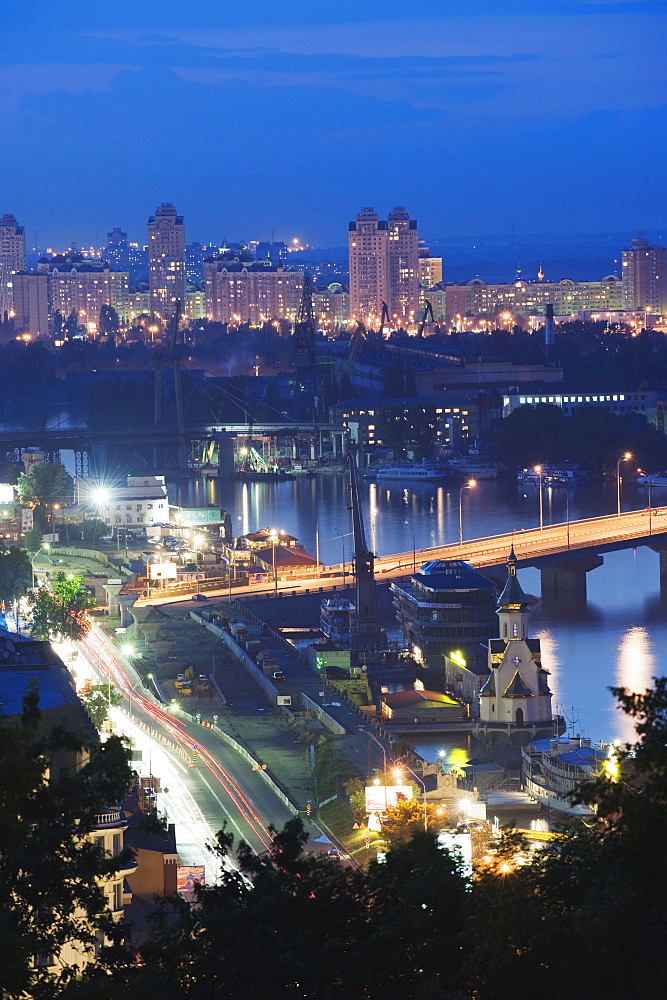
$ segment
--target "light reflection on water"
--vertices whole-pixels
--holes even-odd
[[[608,690],[609,686],[648,687],[654,673],[665,672],[654,651],[667,648],[667,612],[660,597],[658,555],[646,547],[604,554],[604,565],[587,574],[588,602],[583,606],[565,608],[537,605],[530,615],[530,634],[541,638],[544,663],[551,672],[550,682],[556,702],[572,722],[572,730],[595,740],[625,739],[633,733]],[[237,534],[271,524],[296,536],[314,555],[316,525],[319,521],[320,557],[324,563],[340,562],[343,544],[349,562],[351,551],[350,523],[345,475],[321,475],[313,479],[261,484],[222,483],[217,497],[214,487],[208,495],[231,513]],[[459,484],[405,486],[401,484],[386,486],[363,482],[362,494],[366,502],[366,522],[369,540],[378,554],[413,551],[413,536],[417,548],[458,540],[459,514]],[[506,480],[482,481],[463,495],[463,537],[480,537],[539,525],[539,492]],[[571,490],[544,488],[544,524],[610,513],[616,509],[616,486],[610,483]],[[540,596],[540,571],[530,568],[518,571],[525,592]],[[646,492],[624,485],[623,509],[645,507]],[[452,744],[433,745],[430,757],[436,760],[438,749],[459,750]]]
[[[616,686],[624,687],[633,692],[641,692],[650,686],[655,672],[653,651],[650,638],[646,628],[635,626],[627,630],[621,637],[618,647],[618,656],[616,664]],[[635,742],[635,722],[631,717],[619,711],[614,739],[623,742]]]

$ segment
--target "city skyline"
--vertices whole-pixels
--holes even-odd
[[[659,42],[667,23],[659,1],[605,3],[559,0],[539,13],[524,0],[482,0],[471,14],[461,2],[450,3],[446,16],[406,12],[396,2],[365,4],[363,13],[345,1],[315,22],[310,7],[297,1],[279,15],[266,5],[223,13],[211,4],[202,4],[184,26],[180,7],[169,2],[101,11],[74,0],[66,27],[56,9],[31,10],[14,2],[5,5],[6,48],[13,58],[1,70],[3,120],[13,148],[0,169],[1,211],[14,213],[26,225],[29,243],[64,245],[73,239],[100,245],[112,225],[138,235],[155,203],[174,201],[196,238],[300,239],[316,246],[342,246],[346,223],[359,205],[375,205],[383,214],[396,204],[407,204],[428,240],[433,234],[508,233],[653,229],[667,220],[667,203],[659,172],[664,146],[667,89]]]

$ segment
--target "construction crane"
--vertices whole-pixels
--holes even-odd
[[[182,471],[187,469],[187,453],[181,373],[181,359],[178,349],[178,336],[181,318],[181,301],[177,299],[174,305],[174,311],[170,322],[171,330],[168,349],[165,354],[158,353],[155,358],[154,409],[154,426],[159,427],[163,421],[163,374],[165,370],[171,370],[173,374],[176,418],[176,456],[178,469]]]
[[[348,376],[362,340],[367,340],[367,333],[365,325],[361,321],[357,321],[357,325],[353,333],[351,340],[347,358],[341,374]]]
[[[380,625],[374,574],[374,554],[369,548],[366,542],[362,509],[359,495],[358,472],[356,461],[356,447],[349,442],[347,455],[349,478],[350,500],[353,529],[356,603],[356,623],[352,630],[351,639],[351,650],[357,653],[357,659],[361,659],[360,654],[368,653],[373,654],[385,647],[386,641]],[[371,664],[375,658],[371,655]]]
[[[386,302],[383,300],[381,304],[382,308],[380,326],[380,336],[384,335],[385,324],[388,329],[391,333],[391,324],[388,307]]]
[[[315,358],[315,326],[312,301],[313,289],[309,276],[305,274],[302,294],[294,328],[294,333],[296,352],[295,362],[298,367],[314,366]]]
[[[429,316],[437,332],[439,332],[439,327],[435,321],[432,305],[429,300],[425,300],[425,308],[418,330],[418,336],[422,337]]]

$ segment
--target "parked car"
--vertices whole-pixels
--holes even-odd
[[[332,847],[327,853],[328,857],[333,860],[341,860],[341,856],[339,851],[336,847]]]
[[[201,593],[197,593],[193,595],[192,596],[191,600],[196,601],[204,601],[208,600],[208,595]]]
[[[278,681],[283,681],[285,678],[284,672],[281,670],[275,670],[272,674],[273,680]]]

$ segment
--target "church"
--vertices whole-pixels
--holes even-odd
[[[517,560],[512,547],[507,561],[508,575],[506,584],[498,600],[499,638],[490,639],[488,646],[489,677],[479,693],[480,704],[479,719],[474,730],[475,735],[490,748],[503,746],[515,749],[532,739],[553,736],[556,732],[556,721],[552,715],[551,692],[548,683],[548,671],[541,665],[540,639],[528,638],[528,600],[517,578]]]

